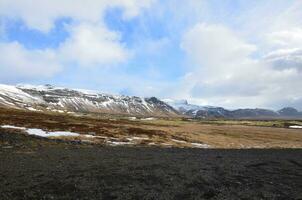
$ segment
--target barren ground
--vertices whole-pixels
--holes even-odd
[[[168,148],[148,147],[116,147],[82,144],[37,138],[19,134],[6,133],[1,131],[0,140],[9,144],[11,148],[0,148],[0,199],[4,200],[19,199],[136,199],[230,199],[302,199],[302,150],[294,149],[239,149],[235,150],[217,149]]]

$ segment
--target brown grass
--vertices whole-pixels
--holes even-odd
[[[180,119],[160,119],[148,122],[139,120],[133,121],[113,116],[88,115],[82,116],[77,116],[62,114],[32,112],[0,108],[0,125],[12,125],[30,128],[40,128],[44,130],[57,131],[70,131],[85,134],[92,134],[98,138],[88,138],[80,137],[74,138],[66,137],[58,138],[64,140],[82,140],[95,143],[104,143],[108,140],[106,138],[116,139],[118,141],[127,142],[130,137],[141,137],[145,139],[135,140],[135,144],[140,145],[146,145],[153,143],[163,146],[192,147],[191,143],[198,143],[207,144],[214,148],[302,148],[302,130],[297,130],[285,128],[258,126],[251,126],[246,120],[244,123],[249,125],[243,125],[234,121],[231,123],[201,123],[197,121],[184,121]],[[258,124],[264,124],[259,121]]]

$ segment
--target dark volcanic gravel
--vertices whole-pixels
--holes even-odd
[[[19,136],[13,140],[0,133],[2,142],[0,148],[0,199],[112,199],[252,199],[302,199],[302,150],[218,150],[153,148],[107,147],[67,144],[63,145],[59,142],[49,142],[45,140],[35,139],[24,136]],[[39,142],[43,145],[35,145]]]

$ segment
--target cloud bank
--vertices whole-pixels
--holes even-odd
[[[297,85],[302,85],[301,72],[298,68],[301,64],[301,60],[299,60],[300,50],[290,51],[281,50],[269,53],[265,58],[255,58],[251,55],[257,51],[257,46],[248,43],[224,26],[218,25],[197,24],[185,34],[181,45],[188,55],[194,66],[184,79],[185,92],[189,94],[189,98],[191,98],[197,102],[201,99],[201,103],[219,105],[230,107],[243,107],[247,106],[256,107],[260,105],[270,106],[280,101],[294,102],[301,99],[299,96],[302,91]],[[276,67],[277,63],[283,67]]]

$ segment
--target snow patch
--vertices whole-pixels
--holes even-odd
[[[58,90],[62,90],[66,88],[60,87],[55,87],[51,85],[45,84],[47,85],[39,85],[23,84],[17,84],[17,88],[24,89],[32,90],[43,91]]]
[[[136,117],[129,117],[128,119],[133,121],[137,119]]]
[[[40,103],[44,101],[41,99],[30,95],[26,93],[14,86],[0,84],[0,94],[10,98],[14,100],[15,101],[22,101],[24,103]]]
[[[194,147],[201,148],[209,148],[210,146],[206,144],[198,143],[192,143],[190,144]]]
[[[35,128],[28,128],[28,129],[24,127],[20,127],[9,125],[2,125],[1,128],[8,128],[15,129],[24,130],[30,135],[34,135],[42,137],[53,137],[70,136],[75,137],[80,136],[80,134],[67,131],[55,131],[51,132],[45,131],[41,129]],[[83,135],[86,136],[87,138],[87,135]]]
[[[173,141],[179,143],[187,143],[187,142],[182,140],[170,139]]]
[[[151,117],[149,118],[143,118],[140,120],[147,121],[152,120],[156,120],[156,118]]]
[[[130,137],[126,139],[130,141],[137,140],[147,140],[150,138],[146,137]]]
[[[49,109],[53,112],[65,113],[64,112],[63,110],[53,109]],[[49,110],[48,107],[47,109]]]
[[[132,142],[128,142],[116,141],[107,141],[108,144],[113,146],[122,145],[127,145],[134,144]]]
[[[23,127],[18,127],[11,125],[2,125],[1,128],[15,129],[25,130],[27,128]]]
[[[53,137],[70,136],[75,137],[80,136],[80,134],[66,131],[58,131],[50,132],[44,131],[41,129],[31,128],[33,129],[27,129],[26,132],[30,135],[34,135],[42,137]]]
[[[33,111],[40,111],[36,109],[31,107],[27,107],[28,110]]]
[[[292,125],[294,126],[289,126],[289,128],[300,129],[302,129],[302,126],[296,125]]]

